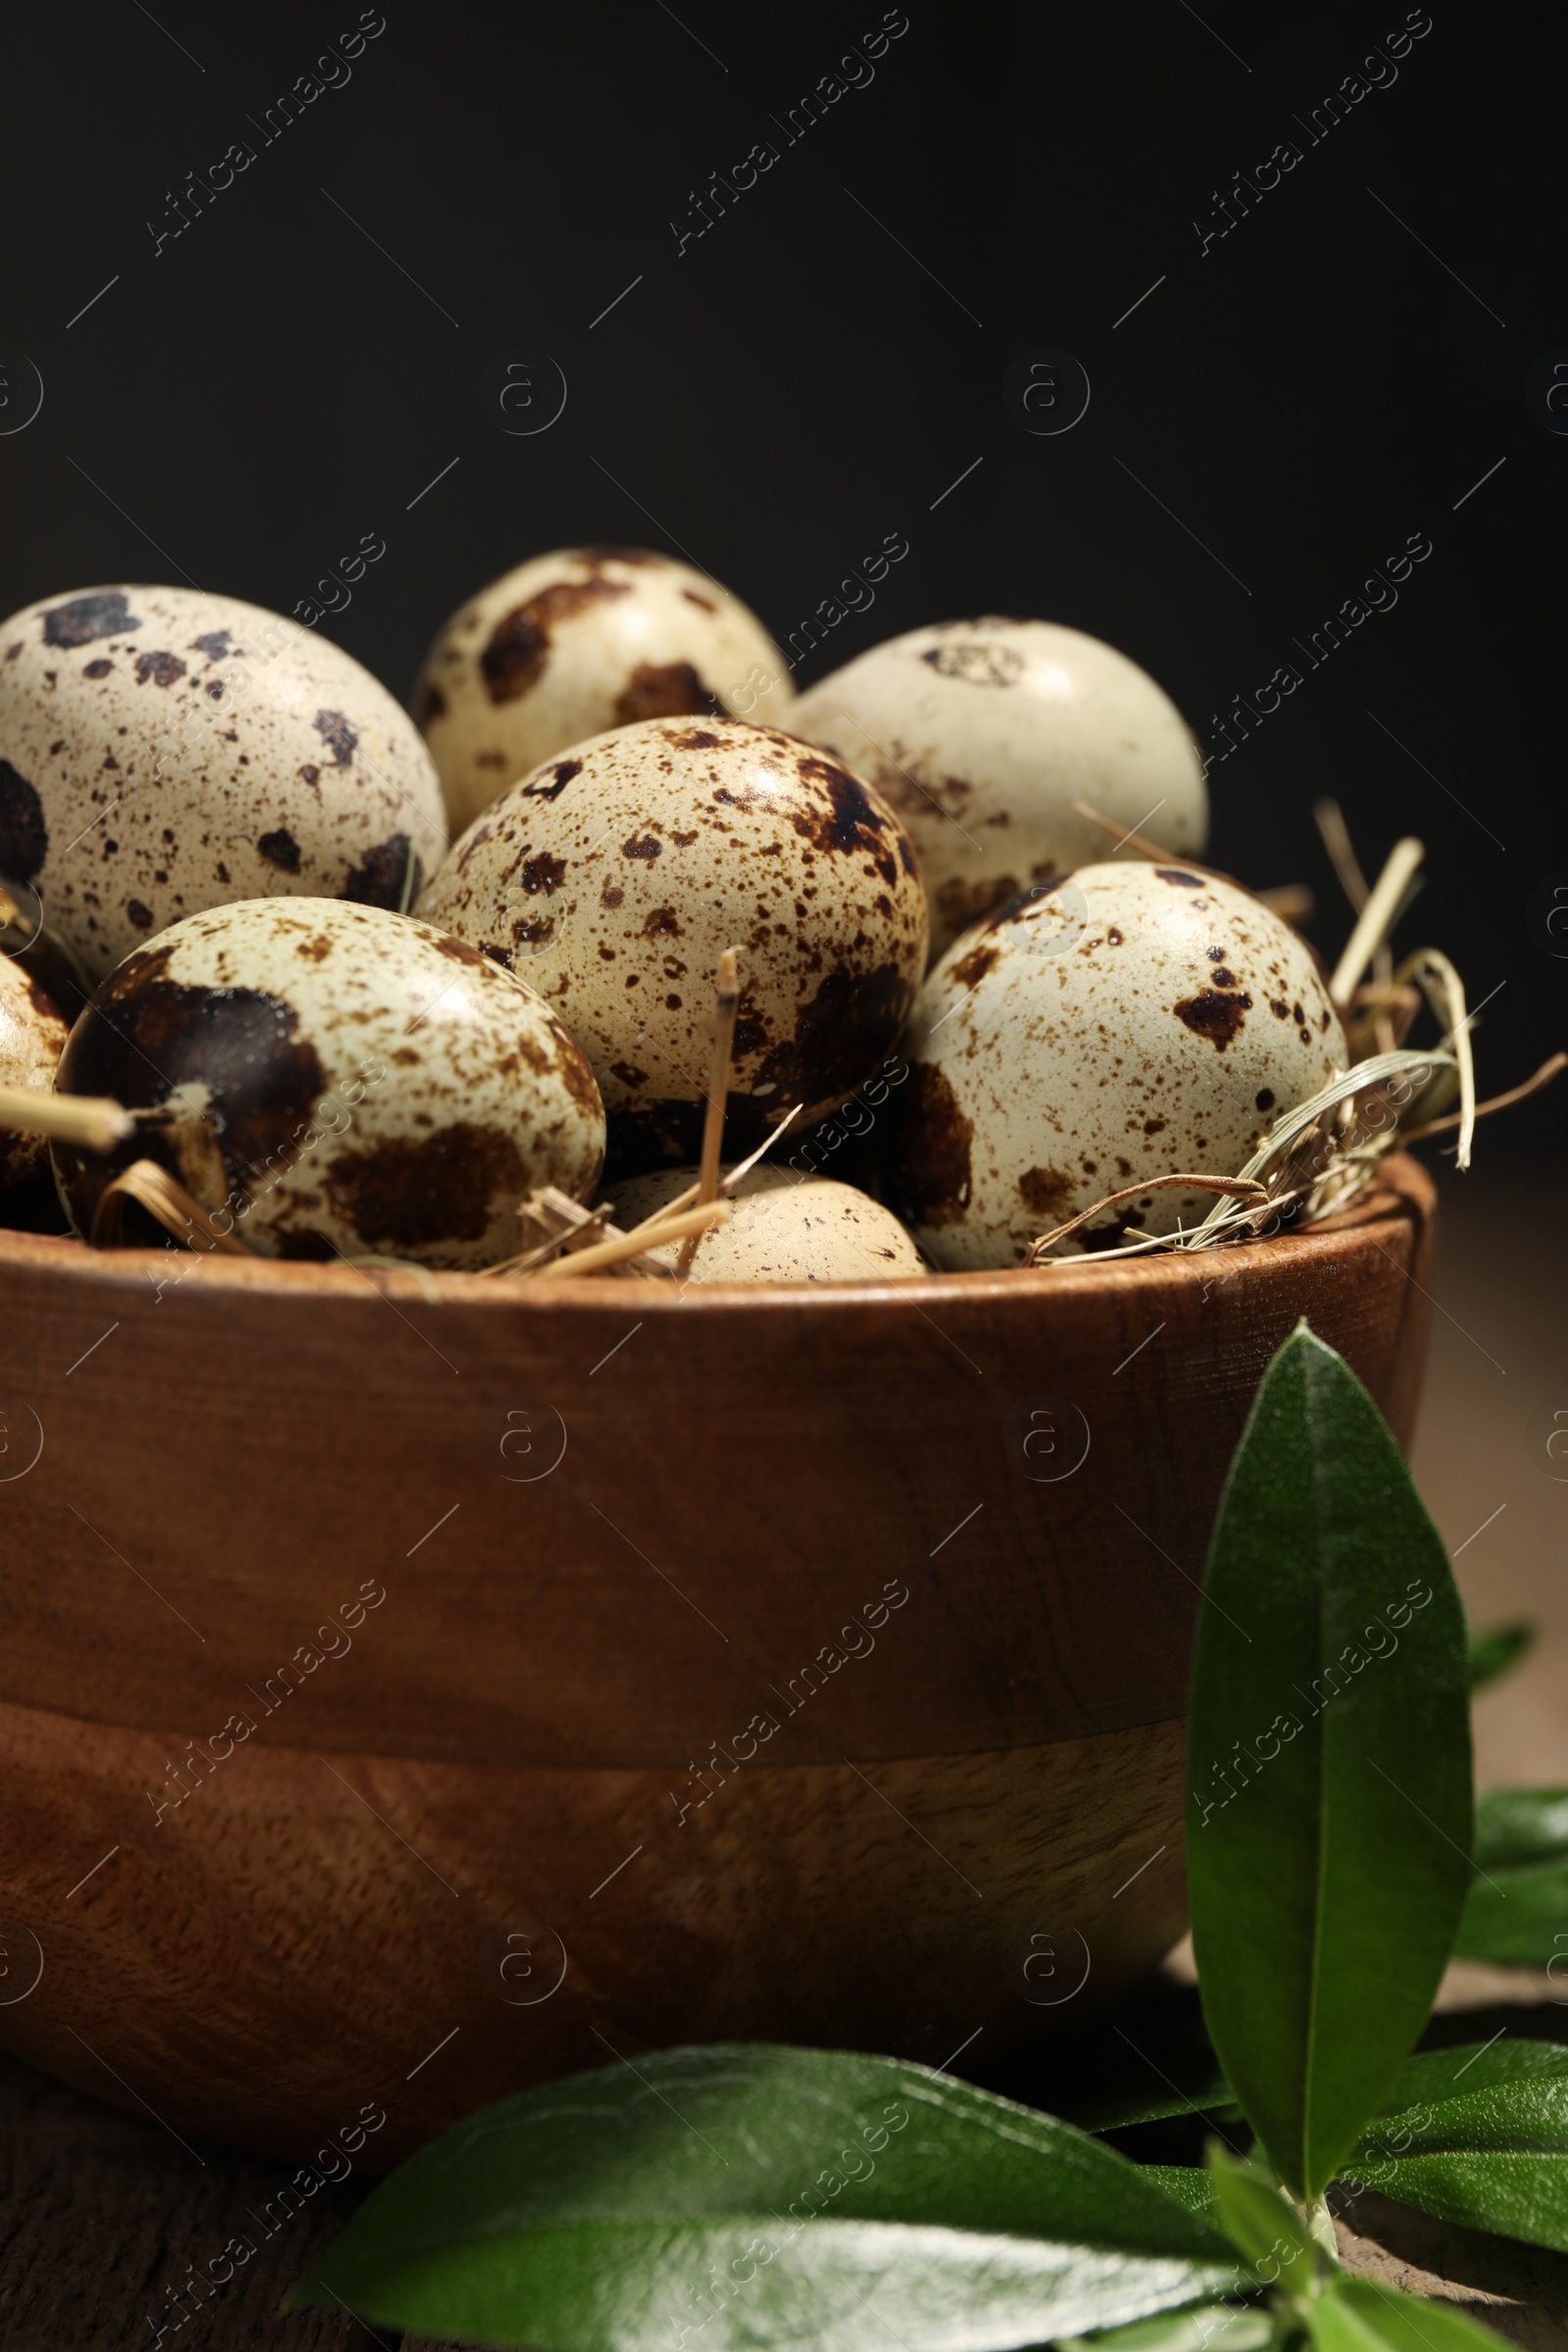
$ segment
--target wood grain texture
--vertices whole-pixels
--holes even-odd
[[[1432,1190],[1406,1161],[1378,1200],[1338,1229],[1197,1259],[794,1293],[597,1286],[551,1297],[487,1282],[115,1254],[12,1234],[0,1240],[10,1340],[7,1427],[40,1433],[38,1458],[1,1489],[10,1528],[0,1666],[0,1873],[19,1968],[35,1946],[44,1973],[26,1998],[0,2004],[0,2041],[113,2101],[149,2107],[173,2130],[304,2157],[370,2101],[388,2120],[359,2163],[386,2164],[473,2106],[526,2082],[671,2041],[733,2034],[886,2048],[941,2065],[969,2036],[1072,2021],[1167,1947],[1181,1924],[1178,1777],[1189,1638],[1205,1542],[1225,1468],[1263,1365],[1301,1313],[1351,1361],[1407,1437],[1425,1346]]]
[[[0,2013],[0,2033],[15,2051],[116,2103],[142,2102],[171,2129],[309,2159],[368,2105],[387,2115],[355,2162],[379,2171],[473,2107],[531,2082],[678,2041],[754,2036],[892,2050],[939,2065],[984,2028],[995,2036],[1080,2015],[1166,1950],[1182,1926],[1179,1721],[1027,1750],[858,1766],[845,1762],[709,1774],[713,1793],[682,1818],[663,1774],[467,1766],[246,1747],[156,1827],[143,1791],[161,1770],[168,1744],[140,1732],[98,1732],[88,1749],[70,1718],[0,1709],[0,1868],[12,1916],[30,1927],[44,1961],[36,1990]]]
[[[1359,1371],[1402,1437],[1412,1422],[1428,1319],[1431,1186],[1406,1160],[1371,1210],[1343,1228],[1194,1258],[938,1278],[912,1285],[692,1290],[605,1282],[532,1289],[457,1275],[422,1286],[409,1275],[128,1251],[104,1255],[41,1236],[0,1235],[7,1324],[6,1407],[43,1451],[3,1493],[9,1528],[0,1698],[109,1723],[208,1738],[248,1707],[259,1743],[483,1762],[679,1769],[766,1708],[893,1577],[909,1589],[876,1658],[836,1677],[834,1710],[797,1706],[791,1759],[938,1754],[1052,1740],[1169,1718],[1183,1709],[1194,1589],[1224,1472],[1263,1365],[1302,1313]],[[369,1579],[389,1594],[341,1654],[266,1711],[268,1683]],[[1085,1417],[1090,1450],[1071,1477],[1041,1479],[1040,1419],[1064,1401]]]

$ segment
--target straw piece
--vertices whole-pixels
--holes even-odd
[[[1262,1180],[1266,1169],[1277,1160],[1288,1165],[1298,1147],[1309,1149],[1318,1141],[1321,1122],[1329,1112],[1388,1079],[1418,1068],[1430,1074],[1436,1069],[1451,1066],[1452,1056],[1437,1049],[1424,1053],[1400,1050],[1367,1058],[1347,1072],[1339,1073],[1315,1095],[1281,1117],[1239,1173],[1243,1178]],[[1228,1212],[1216,1206],[1181,1244],[1184,1249],[1206,1249]],[[1275,1181],[1270,1200],[1279,1206],[1288,1189]]]
[[[721,1143],[731,1066],[733,1040],[739,998],[736,949],[730,948],[720,954],[716,981],[716,1003],[697,1199],[700,1205],[718,1198]],[[692,1229],[677,1261],[677,1272],[686,1273],[692,1264],[703,1228]]]
[[[1315,898],[1311,888],[1303,884],[1288,884],[1264,889],[1254,893],[1260,902],[1284,921],[1294,926],[1307,921],[1314,911]]]
[[[1069,1220],[1031,1243],[1023,1260],[1026,1265],[1037,1264],[1054,1246],[1078,1231],[1098,1215],[1123,1201],[1156,1191],[1177,1188],[1238,1198],[1245,1201],[1261,1203],[1269,1198],[1266,1186],[1247,1178],[1219,1178],[1211,1175],[1173,1173],[1133,1184],[1104,1197]]]
[[[1146,858],[1155,861],[1171,859],[1175,854],[1157,846],[1136,831],[1125,829],[1087,802],[1075,798],[1071,804],[1074,810],[1115,839],[1117,847],[1129,847]],[[1183,858],[1182,863],[1192,865],[1193,860]]]
[[[110,1152],[135,1132],[135,1118],[112,1099],[84,1097],[7,1087],[0,1089],[0,1127],[40,1134],[98,1152]]]
[[[742,1181],[762,1158],[799,1115],[804,1106],[797,1102],[775,1125],[761,1144],[744,1159],[736,1163],[720,1178],[719,1191],[722,1196],[732,1195]],[[693,1183],[668,1201],[649,1213],[631,1232],[640,1233],[650,1225],[660,1223],[697,1200],[700,1183]]]
[[[1370,893],[1339,803],[1330,797],[1315,803],[1313,813],[1341,885],[1354,911],[1359,915]],[[1388,983],[1393,971],[1392,952],[1385,940],[1376,947],[1372,959],[1373,978],[1379,983]],[[1392,934],[1405,909],[1403,905],[1386,928]],[[1380,1030],[1379,1042],[1386,1047],[1388,1042]],[[1411,895],[1420,888],[1419,882],[1413,885]]]
[[[1422,1003],[1420,991],[1406,983],[1396,984],[1392,979],[1360,984],[1353,994],[1345,1020],[1347,1039],[1353,1058],[1370,1051],[1389,1052],[1400,1046]]]
[[[1503,1093],[1474,1106],[1472,1119],[1484,1117],[1525,1099],[1551,1083],[1568,1065],[1568,1054],[1558,1051],[1548,1057],[1530,1078]],[[1403,1144],[1423,1140],[1460,1125],[1465,1117],[1462,1109],[1401,1133],[1399,1140]]]
[[[589,1275],[652,1249],[693,1235],[700,1236],[710,1227],[727,1222],[732,1212],[729,1203],[721,1199],[696,1204],[684,1210],[584,1250],[555,1259],[538,1269],[531,1278],[535,1283]]]
[[[209,1249],[249,1258],[253,1253],[231,1234],[223,1234],[201,1205],[164,1167],[145,1157],[131,1163],[108,1185],[95,1205],[89,1243],[96,1248],[110,1247],[118,1240],[122,1221],[121,1203],[127,1199],[136,1201],[172,1235],[194,1249],[193,1232],[201,1233]]]
[[[1460,1104],[1456,1165],[1460,1170],[1469,1169],[1476,1109],[1474,1071],[1470,1033],[1474,1016],[1467,1013],[1463,984],[1453,964],[1439,951],[1427,948],[1404,961],[1396,977],[1401,982],[1414,978],[1421,986],[1436,1015],[1447,1018],[1449,1028],[1441,1045],[1451,1048],[1458,1074]]]
[[[1070,805],[1076,811],[1114,839],[1115,848],[1127,847],[1152,862],[1179,865],[1195,873],[1203,874],[1242,889],[1292,924],[1309,918],[1314,905],[1312,891],[1303,884],[1281,885],[1255,892],[1237,878],[1193,858],[1160,847],[1136,831],[1128,831],[1088,802],[1075,798]]]
[[[1329,993],[1337,1008],[1347,1006],[1375,950],[1383,944],[1397,915],[1406,890],[1425,855],[1424,846],[1414,837],[1405,837],[1396,842],[1374,888],[1369,893],[1350,937],[1332,977]]]
[[[544,1237],[514,1256],[480,1270],[485,1277],[529,1274],[560,1253],[576,1251],[605,1240],[621,1239],[621,1228],[610,1220],[612,1204],[608,1200],[591,1211],[559,1188],[550,1186],[532,1191],[519,1212],[523,1234],[540,1233]],[[672,1270],[661,1261],[640,1255],[626,1261],[620,1271],[670,1279]]]
[[[604,1229],[612,1205],[607,1200],[591,1210],[556,1186],[548,1186],[532,1192],[518,1212],[525,1256],[543,1259],[559,1249],[585,1246],[605,1237]]]
[[[1340,804],[1334,798],[1324,797],[1313,804],[1313,815],[1335,872],[1354,913],[1359,915],[1366,906],[1370,891],[1353,847]]]

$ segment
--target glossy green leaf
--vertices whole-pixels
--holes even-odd
[[[1455,1949],[1463,1957],[1548,1970],[1568,1986],[1568,1790],[1513,1788],[1489,1792],[1477,1801],[1475,1833],[1475,1874]]]
[[[1468,1887],[1471,1804],[1468,1680],[1464,1619],[1446,1554],[1386,1424],[1348,1366],[1300,1325],[1267,1369],[1227,1482],[1211,1547],[1195,1648],[1186,1788],[1188,1870],[1196,1955],[1210,2040],[1273,2166],[1295,2196],[1316,2198],[1379,2105],[1421,2029],[1451,1945]]]
[[[1473,1856],[1478,1867],[1497,1871],[1568,1859],[1568,1789],[1510,1787],[1489,1791],[1476,1799]]]
[[[1256,2283],[1292,2294],[1303,2292],[1314,2272],[1313,2248],[1300,2216],[1270,2177],[1258,2165],[1232,2157],[1216,2143],[1209,2143],[1205,2164],[1213,2194],[1213,2216],[1242,2254]]]
[[[1212,2175],[1202,2166],[1148,2164],[1140,2167],[1145,2176],[1191,2212],[1210,2222],[1217,2230],[1220,2226],[1215,2213]]]
[[[1317,2352],[1498,2352],[1499,2336],[1476,2323],[1449,2301],[1417,2297],[1362,2278],[1338,2278],[1306,2310],[1307,2323]]]
[[[824,2352],[882,2352],[896,2338],[913,2352],[996,2352],[1124,2321],[1238,2287],[1237,2267],[1226,2242],[1110,2148],[1054,2119],[904,2061],[761,2044],[672,2050],[536,2089],[484,2109],[418,2153],[367,2200],[293,2298],[296,2303],[340,2302],[373,2323],[552,2352],[643,2352],[646,2346],[731,2352],[808,2341]]]
[[[1213,2301],[1156,2315],[1083,2338],[1064,2340],[1063,2352],[1077,2352],[1077,2346],[1094,2347],[1096,2352],[1259,2352],[1275,2338],[1275,2322],[1266,2307],[1234,2301]]]
[[[1472,1691],[1478,1691],[1509,1673],[1535,1645],[1538,1629],[1529,1621],[1519,1621],[1472,1633],[1469,1639],[1469,1669]]]
[[[1082,2129],[1099,2133],[1187,2113],[1223,2112],[1234,2105],[1234,2094],[1211,2051],[1161,2042],[1136,2047],[1123,2041],[1114,2056],[1097,2072],[1092,2088],[1049,2098],[1052,2111]]]
[[[1401,2070],[1395,2096],[1365,2133],[1344,2167],[1344,2178],[1451,2222],[1568,2252],[1568,2046],[1505,2036],[1491,2043],[1420,2053]]]

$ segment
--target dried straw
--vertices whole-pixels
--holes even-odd
[[[93,1152],[106,1152],[115,1149],[136,1131],[135,1117],[114,1100],[4,1087],[0,1089],[0,1127],[38,1134]]]
[[[731,1068],[734,1031],[739,1000],[736,948],[721,952],[717,969],[715,1012],[697,1199],[700,1205],[717,1200],[719,1193],[719,1172],[723,1127]],[[676,1270],[683,1275],[690,1269],[704,1228],[693,1228],[681,1250]]]
[[[1337,1008],[1347,1008],[1369,961],[1387,938],[1406,903],[1406,893],[1424,858],[1424,845],[1412,836],[1396,841],[1376,883],[1365,900],[1350,937],[1330,981],[1329,993]]]
[[[233,1235],[222,1232],[196,1200],[163,1167],[149,1158],[134,1161],[108,1185],[96,1203],[88,1242],[95,1248],[113,1247],[120,1237],[122,1201],[134,1200],[176,1238],[195,1248],[193,1235],[199,1233],[210,1250],[247,1257],[253,1254]]]
[[[1472,1115],[1475,1120],[1490,1115],[1527,1098],[1549,1084],[1568,1067],[1568,1054],[1558,1051],[1548,1057],[1530,1078],[1512,1088],[1474,1106]],[[1399,1141],[1403,1144],[1419,1141],[1461,1125],[1465,1114],[1462,1110],[1401,1131]]]
[[[648,1222],[631,1232],[557,1258],[539,1268],[530,1279],[537,1283],[595,1274],[640,1252],[702,1233],[728,1220],[733,1211],[727,1201],[718,1198]]]
[[[1055,1245],[1079,1231],[1095,1217],[1124,1201],[1160,1190],[1183,1189],[1223,1196],[1233,1196],[1249,1202],[1266,1203],[1270,1197],[1264,1184],[1244,1178],[1223,1178],[1209,1175],[1174,1173],[1151,1179],[1119,1189],[1030,1244],[1023,1262],[1027,1265],[1039,1264]]]
[[[1189,857],[1159,847],[1135,830],[1128,831],[1085,800],[1075,798],[1071,804],[1075,811],[1114,839],[1114,849],[1131,848],[1136,854],[1155,863],[1175,864],[1245,890],[1248,886],[1236,882],[1234,877]],[[1249,893],[1290,924],[1305,921],[1312,914],[1314,900],[1310,888],[1301,884],[1286,884]]]

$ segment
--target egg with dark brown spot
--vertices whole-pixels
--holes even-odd
[[[73,1029],[59,1067],[61,1091],[115,1099],[141,1116],[136,1135],[110,1156],[55,1147],[56,1168],[74,1225],[88,1235],[103,1189],[134,1157],[164,1164],[220,1225],[265,1255],[329,1260],[378,1254],[446,1269],[480,1268],[517,1250],[519,1205],[533,1188],[552,1185],[580,1198],[596,1185],[604,1157],[605,1116],[591,1069],[567,1030],[528,988],[466,944],[407,915],[333,900],[276,899],[236,904],[185,919],[128,956],[99,988]]]
[[[756,616],[730,592],[686,563],[633,547],[587,546],[541,555],[493,582],[457,612],[439,633],[420,673],[413,704],[441,777],[454,831],[466,825],[514,781],[560,751],[614,726],[661,716],[731,713],[777,721],[792,698],[784,660]]]
[[[987,617],[920,628],[871,648],[802,693],[787,718],[791,730],[832,750],[879,788],[906,822],[920,853],[932,905],[933,947],[939,950],[985,911],[1033,884],[1106,856],[1110,838],[1072,806],[1078,800],[1163,849],[1200,856],[1206,828],[1206,797],[1200,758],[1190,730],[1165,693],[1138,664],[1102,640],[1054,622]]]
[[[928,1254],[947,1269],[1016,1264],[1030,1242],[1127,1185],[1169,1174],[1236,1175],[1279,1118],[1321,1089],[1349,1059],[1343,1031],[1304,941],[1243,888],[1200,870],[1125,859],[1082,867],[1068,880],[1022,895],[956,941],[927,976],[904,1046],[911,1080],[891,1100],[890,1199]],[[1062,1249],[1087,1252],[1199,1221],[1213,1197],[1174,1188],[1137,1196],[1085,1228]]]
[[[611,1158],[618,1173],[695,1158],[701,1141],[718,956],[739,949],[740,999],[726,1134],[732,1155],[743,1156],[797,1102],[807,1124],[835,1106],[879,1063],[898,1036],[925,965],[928,918],[916,861],[907,835],[881,798],[839,762],[779,731],[725,719],[658,719],[599,736],[515,785],[460,839],[423,897],[420,912],[527,977],[569,1025],[593,1063],[609,1111]]]
[[[380,683],[328,639],[239,600],[183,588],[123,585],[44,600],[11,616],[3,632],[16,657],[0,663],[0,877],[37,887],[48,922],[95,980],[168,924],[222,903],[290,892],[399,908],[445,853],[446,829],[438,782],[417,729]]]
[[[58,1004],[26,967],[8,955],[0,954],[0,1087],[47,1093],[54,1084],[56,1069],[68,1036],[68,1024]],[[40,1169],[48,1156],[44,1137],[0,1126],[0,1192],[26,1180]]]

